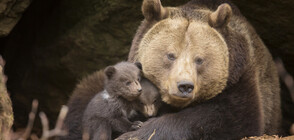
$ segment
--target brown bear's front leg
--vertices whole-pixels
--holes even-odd
[[[202,139],[204,140],[209,139],[240,139],[246,136],[257,136],[262,134],[262,128],[259,110],[258,109],[258,104],[249,97],[237,102],[229,102],[228,95],[225,93],[221,93],[224,94],[216,98],[205,103],[199,104],[193,107],[187,108],[179,112],[171,114],[166,114],[160,117],[151,119],[144,123],[142,127],[136,131],[128,132],[124,134],[117,138],[117,140],[123,140],[131,138],[137,138],[141,140],[147,140],[152,134],[155,130],[155,133],[152,137],[152,139],[157,140],[165,139],[172,140],[177,140]],[[237,96],[232,99],[236,99],[243,93],[237,93],[233,94],[229,93],[231,97],[232,96]],[[235,107],[238,103],[240,107]],[[240,106],[241,102],[243,106]],[[248,113],[250,112],[256,112],[254,113]]]
[[[131,130],[138,130],[140,127],[141,129],[141,127],[143,124],[143,122],[139,121],[135,121],[132,123]]]
[[[133,123],[131,122],[126,118],[123,117],[121,118],[112,119],[110,122],[113,128],[112,129],[117,132],[123,133],[134,130],[132,127],[133,125]]]

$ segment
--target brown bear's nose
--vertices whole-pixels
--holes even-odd
[[[178,85],[177,83],[179,91],[185,94],[191,93],[192,92],[194,88],[194,84],[191,82],[184,81],[182,82],[178,82]]]
[[[142,88],[138,89],[138,92],[141,93],[142,92]]]

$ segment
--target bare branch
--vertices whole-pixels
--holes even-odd
[[[30,137],[31,131],[32,129],[34,124],[35,118],[37,112],[38,106],[38,100],[34,99],[32,103],[32,109],[30,113],[29,114],[29,120],[25,131],[21,137],[20,136],[19,140],[24,140],[28,139],[29,135]]]
[[[43,128],[43,133],[41,138],[39,139],[42,140],[46,140],[50,138],[50,137],[59,136],[65,136],[67,133],[68,132],[62,129],[62,128],[64,120],[68,111],[68,107],[66,106],[62,106],[62,108],[59,114],[59,115],[55,128],[53,130],[49,130],[49,125],[48,120],[45,113],[43,112],[40,113],[40,116]]]
[[[67,131],[66,131],[62,129],[63,123],[68,111],[68,107],[66,106],[62,106],[61,110],[59,114],[59,115],[55,128],[49,132],[49,137],[58,136],[63,136],[67,135]]]
[[[61,130],[63,125],[63,123],[68,111],[68,107],[66,106],[62,106],[61,110],[59,114],[58,119],[56,124],[55,129],[57,129]]]
[[[52,130],[49,129],[49,122],[47,117],[45,113],[40,111],[39,116],[41,118],[42,128],[42,137],[40,138],[35,134],[31,134],[32,129],[34,124],[36,113],[37,115],[38,104],[38,100],[34,99],[32,103],[32,109],[29,115],[29,118],[27,126],[25,130],[19,134],[16,132],[11,131],[10,135],[4,138],[8,139],[27,140],[30,136],[30,139],[35,140],[47,140],[52,137],[57,136],[63,136],[67,135],[67,131],[62,129],[64,121],[68,111],[68,107],[63,105],[59,114],[57,122],[54,129]]]
[[[150,139],[155,135],[156,131],[156,130],[155,128],[153,132],[148,139],[148,140],[152,140]]]
[[[40,115],[42,126],[43,126],[42,130],[43,129],[42,137],[39,139],[44,140],[45,140],[49,138],[49,125],[47,117],[45,113],[44,112],[40,112],[39,117]]]

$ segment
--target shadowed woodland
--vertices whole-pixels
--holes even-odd
[[[132,39],[143,17],[141,13],[141,8],[142,0],[73,0],[69,1],[61,0],[2,0],[0,3],[0,53],[6,62],[4,72],[7,77],[6,87],[12,102],[14,120],[12,129],[15,131],[20,131],[27,127],[33,99],[37,99],[39,103],[38,111],[42,111],[46,113],[49,121],[49,127],[53,129],[56,125],[56,121],[62,105],[66,104],[76,84],[85,76],[95,71],[122,60],[126,60],[130,47]],[[262,0],[256,1],[236,0],[232,0],[239,8],[243,14],[254,27],[274,57],[279,59],[277,64],[284,64],[285,69],[280,69],[281,82],[284,129],[289,129],[294,120],[294,99],[291,98],[291,92],[294,94],[293,80],[289,80],[289,75],[284,75],[286,70],[290,75],[294,75],[294,0]],[[178,6],[184,4],[190,0],[162,0],[163,6]],[[38,115],[35,122],[32,132],[40,136],[42,133],[42,125]],[[1,86],[1,112],[3,103],[2,84]],[[1,76],[1,84],[5,82],[5,78]]]

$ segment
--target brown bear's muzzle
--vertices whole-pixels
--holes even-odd
[[[194,83],[186,80],[178,82],[177,83],[177,89],[178,91],[174,93],[171,93],[172,96],[176,98],[184,100],[193,98],[193,94],[192,96],[194,88]]]
[[[157,114],[157,110],[154,104],[150,104],[148,105],[144,105],[144,109],[143,113],[146,118],[153,117]]]
[[[188,100],[192,99],[193,95],[192,97],[192,94],[188,94],[178,93],[173,93],[175,94],[171,94],[174,98],[182,100]]]
[[[182,94],[183,92],[183,95],[187,95],[193,91],[194,87],[194,83],[192,82],[186,81],[182,81],[177,83],[178,89]]]

